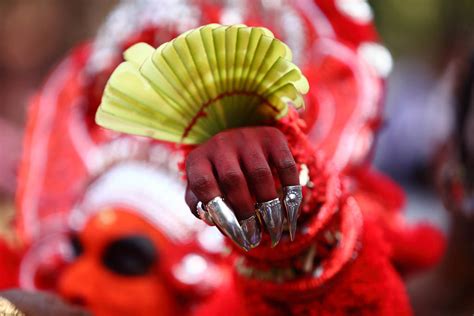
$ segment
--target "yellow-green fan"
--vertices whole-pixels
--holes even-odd
[[[99,125],[118,131],[137,135],[148,136],[161,140],[187,144],[198,144],[204,142],[218,132],[229,128],[252,125],[278,119],[287,114],[290,103],[298,108],[304,106],[302,95],[308,92],[309,84],[298,68],[291,61],[292,57],[291,52],[287,45],[275,38],[271,32],[265,28],[240,25],[225,26],[217,24],[210,24],[184,33],[173,40],[163,44],[156,49],[145,43],[138,43],[124,52],[125,61],[116,68],[106,85],[101,104],[96,115],[96,121]]]

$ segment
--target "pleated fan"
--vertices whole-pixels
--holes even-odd
[[[204,142],[218,132],[229,128],[253,125],[278,119],[284,116],[292,104],[297,108],[304,106],[303,96],[309,89],[308,82],[299,69],[291,62],[292,58],[291,50],[267,29],[260,27],[248,27],[244,25],[223,26],[218,24],[210,24],[184,33],[173,40],[163,44],[156,49],[145,43],[137,43],[124,52],[125,61],[115,69],[106,86],[101,103],[96,115],[96,122],[101,126],[122,132],[151,137],[162,140],[186,144],[198,144]]]

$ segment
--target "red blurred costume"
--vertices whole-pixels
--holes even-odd
[[[384,77],[390,69],[390,55],[377,41],[370,9],[363,0],[225,1],[218,5],[211,1],[192,1],[186,5],[178,1],[150,1],[136,5],[147,11],[134,12],[133,5],[125,3],[112,14],[94,42],[75,49],[51,74],[31,105],[19,181],[17,229],[25,247],[17,283],[22,287],[58,290],[66,298],[86,305],[98,315],[214,314],[315,315],[411,315],[411,310],[400,274],[431,266],[442,255],[444,240],[440,233],[429,226],[408,226],[402,215],[404,196],[400,188],[386,177],[371,169],[367,159],[374,140],[374,132],[380,124]],[[303,233],[292,243],[285,239],[275,248],[261,246],[245,254],[236,250],[231,255],[221,256],[222,246],[213,228],[207,228],[188,214],[183,201],[178,201],[183,191],[176,162],[181,159],[181,153],[171,146],[136,137],[123,136],[98,128],[93,119],[106,80],[121,58],[121,52],[135,42],[143,41],[155,46],[174,37],[186,29],[211,22],[265,25],[292,48],[296,61],[312,86],[306,100],[307,110],[302,115],[293,111],[277,125],[287,137],[294,156],[302,171],[307,170],[303,209],[299,225],[303,225]],[[100,256],[109,243],[132,233],[146,236],[158,251],[159,259],[150,271],[138,277],[117,275],[104,268]],[[82,253],[75,259],[71,259],[69,238],[72,232],[81,240]],[[155,197],[156,185],[168,188],[171,193]],[[11,286],[11,280],[1,277],[0,286]],[[1,261],[0,271],[9,269],[8,262]]]

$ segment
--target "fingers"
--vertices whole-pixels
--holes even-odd
[[[199,201],[201,201],[206,204],[211,200],[217,196],[221,196],[221,192],[218,184],[216,180],[213,172],[213,168],[210,162],[206,156],[196,155],[194,156],[190,155],[186,162],[186,169],[189,189],[192,191]]]
[[[205,216],[204,212],[207,211],[210,216],[209,220],[216,224],[224,234],[228,236],[235,244],[247,251],[249,250],[250,246],[235,214],[223,200],[221,191],[213,171],[214,169],[208,157],[201,152],[197,151],[189,156],[186,162],[186,170],[188,178],[188,184],[189,190],[193,193],[187,192],[186,197],[188,204],[194,211],[198,205],[195,200],[201,201],[206,205],[205,208],[200,210],[204,220]],[[221,174],[225,173],[221,169]]]
[[[241,158],[248,182],[256,198],[258,211],[265,227],[269,234],[272,242],[272,246],[276,246],[280,241],[283,229],[283,214],[276,190],[272,173],[262,149],[258,148],[257,150],[248,150],[243,152]],[[274,201],[271,203],[268,201]]]
[[[208,212],[205,210],[205,206],[204,205],[195,195],[190,189],[188,184],[186,189],[185,196],[185,200],[190,209],[192,214],[199,219],[203,221],[210,226],[214,226],[214,223]]]
[[[234,211],[238,219],[242,220],[248,218],[254,214],[254,203],[248,187],[246,179],[240,165],[237,155],[231,152],[214,158],[213,161],[220,186],[226,198],[226,200],[230,205]]]
[[[214,223],[227,235],[244,249],[248,246],[254,246],[260,242],[260,234],[259,219],[265,227],[271,238],[273,246],[277,244],[281,238],[283,227],[283,207],[279,199],[272,170],[276,169],[284,194],[283,202],[286,210],[291,240],[295,237],[297,219],[301,201],[301,190],[298,169],[285,137],[278,129],[270,127],[256,127],[231,130],[220,133],[190,153],[186,162],[186,167],[188,182],[185,198],[194,215],[210,224]],[[255,218],[255,202],[257,202],[257,211],[259,218]],[[241,237],[241,232],[245,234],[248,244]],[[215,197],[225,198],[225,202],[221,199]],[[199,201],[205,205],[204,209]]]
[[[201,219],[199,215],[197,210],[197,206],[200,201],[199,200],[190,188],[188,183],[186,188],[185,195],[185,201],[188,206],[190,209],[192,214],[199,219]]]
[[[261,230],[259,221],[255,213],[252,216],[244,220],[240,221],[240,224],[248,241],[251,248],[257,247],[260,243],[262,236],[262,232]]]
[[[250,245],[245,234],[240,225],[234,213],[224,201],[221,197],[216,197],[209,202],[206,206],[206,208],[210,215],[214,223],[232,240],[240,247],[247,251],[250,249]]]
[[[259,215],[267,230],[270,236],[272,244],[272,247],[275,247],[279,242],[281,238],[283,229],[283,217],[282,206],[279,198],[275,198],[275,199],[258,204],[257,207]]]
[[[297,166],[293,156],[289,148],[287,141],[283,135],[284,134],[278,133],[281,135],[276,136],[272,144],[268,144],[266,147],[271,163],[275,167],[279,177],[282,187],[293,185],[299,185],[299,175]]]
[[[258,203],[259,202],[265,202],[276,198],[277,194],[271,169],[269,165],[262,149],[259,148],[253,151],[245,151],[241,153],[241,159],[248,183]]]
[[[300,208],[302,200],[302,185],[296,185],[294,186],[287,186],[283,188],[284,195],[285,195],[283,200],[285,207],[289,228],[290,238],[292,242],[295,238],[297,226],[297,220],[300,212]]]
[[[260,242],[261,238],[261,231],[255,215],[255,204],[250,192],[244,173],[240,166],[238,154],[229,149],[225,154],[214,157],[213,162],[221,189],[224,193],[227,201],[239,220],[239,223],[248,242],[248,246],[252,248],[257,246]]]
[[[286,140],[281,133],[279,134],[273,142],[272,146],[268,146],[267,148],[270,159],[277,171],[283,190],[284,196],[283,200],[285,207],[289,229],[290,239],[293,241],[296,235],[297,221],[300,211],[300,205],[302,201],[302,189],[299,183],[299,174],[297,166]]]

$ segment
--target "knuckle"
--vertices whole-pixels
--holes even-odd
[[[231,135],[229,131],[225,131],[217,134],[213,136],[209,142],[208,147],[208,155],[211,160],[218,159],[222,155],[231,152],[235,142],[233,140]]]
[[[275,148],[273,152],[273,156],[278,158],[276,159],[279,160],[277,163],[281,163],[283,164],[293,162],[294,164],[294,158],[292,153],[288,146],[286,144]],[[288,160],[290,162],[285,162]]]
[[[185,159],[185,165],[187,170],[188,170],[194,166],[200,158],[201,157],[200,152],[196,151],[198,150],[193,150],[192,152],[188,154],[188,155]]]
[[[237,147],[237,148],[241,149],[247,147],[247,146],[255,141],[255,134],[251,132],[252,131],[248,128],[244,128],[240,129],[236,129],[235,132],[235,143]]]
[[[276,145],[287,144],[287,141],[283,133],[278,129],[274,127],[262,127],[261,133],[261,139],[263,143],[266,147],[271,148],[275,146]]]
[[[234,171],[226,171],[228,172],[224,173],[220,179],[221,184],[227,189],[238,186],[242,185],[243,181],[243,177],[240,172]]]
[[[262,127],[263,133],[267,135],[268,137],[282,139],[280,138],[284,137],[283,133],[278,129],[276,127],[268,126],[264,126],[266,127]]]
[[[222,132],[221,132],[213,136],[210,141],[214,147],[222,147],[227,145],[228,143],[228,132],[226,131]]]
[[[251,134],[249,128],[238,128],[233,130],[234,135],[239,138],[243,138],[246,137]]]
[[[199,194],[200,193],[208,191],[209,189],[212,185],[212,180],[210,176],[204,175],[200,174],[202,175],[197,175],[190,178],[189,181],[190,187],[192,191]]]
[[[280,170],[289,172],[296,173],[297,171],[297,166],[294,160],[295,159],[291,159],[285,158],[287,159],[283,159],[278,162],[278,167]]]
[[[288,146],[288,140],[287,135],[284,134],[281,130],[277,129],[276,130],[274,134],[274,139],[280,144],[286,144],[284,145]]]
[[[252,180],[256,182],[262,182],[272,176],[270,169],[262,166],[263,167],[256,167],[249,171],[249,175]]]

